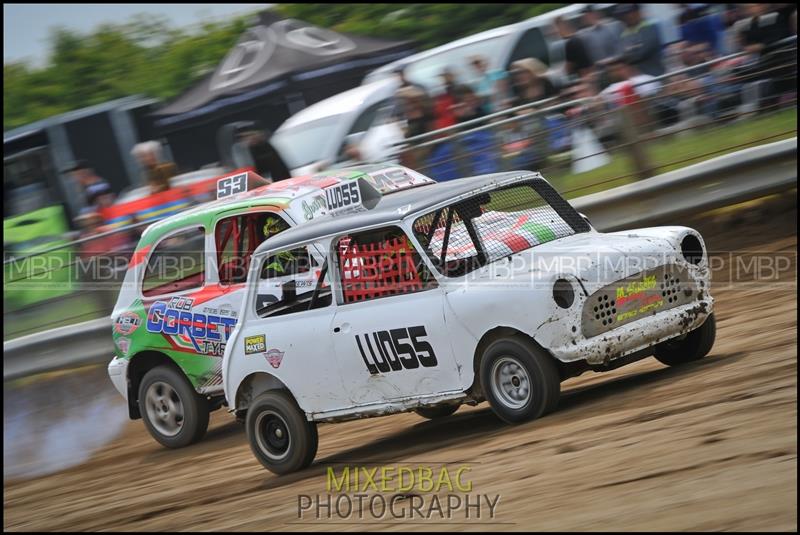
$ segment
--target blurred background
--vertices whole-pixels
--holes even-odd
[[[246,4],[34,5],[4,4],[4,342],[51,335],[59,328],[76,329],[109,316],[129,259],[142,230],[150,223],[212,198],[216,176],[249,167],[270,181],[374,161],[397,161],[440,181],[519,168],[540,171],[568,198],[576,198],[660,175],[737,151],[793,138],[797,135],[797,84],[796,5],[788,4]],[[59,379],[58,386],[15,378],[4,387],[4,477],[31,477],[83,462],[93,450],[117,436],[125,425],[125,406],[101,369]],[[58,423],[43,440],[30,441],[31,430]],[[55,442],[61,446],[59,455],[49,454]],[[52,398],[45,411],[39,400]]]

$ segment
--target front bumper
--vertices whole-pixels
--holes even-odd
[[[561,362],[571,362],[584,360],[591,365],[607,364],[613,360],[651,347],[663,341],[683,335],[701,326],[713,311],[713,298],[707,295],[704,299],[695,301],[622,325],[590,338],[586,338],[579,334],[567,342],[547,349]]]
[[[128,394],[127,381],[127,369],[129,364],[129,360],[116,357],[111,360],[108,366],[108,373],[111,380],[115,387],[126,400],[127,401]]]

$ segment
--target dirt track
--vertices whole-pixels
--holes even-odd
[[[708,219],[694,223],[714,251],[787,253],[792,263],[780,281],[728,283],[721,271],[714,281],[718,327],[717,342],[709,358],[684,368],[670,370],[651,358],[606,374],[585,374],[566,383],[559,411],[540,420],[514,428],[501,424],[485,405],[463,409],[446,420],[431,423],[411,414],[320,427],[320,447],[315,466],[299,474],[278,478],[263,470],[251,454],[241,427],[224,412],[215,412],[207,439],[180,452],[162,449],[149,438],[140,422],[129,423],[121,435],[82,465],[48,476],[6,483],[4,496],[5,530],[123,530],[430,529],[605,530],[797,530],[797,462],[796,211],[770,215],[769,225],[740,222],[725,233],[714,232],[721,222]],[[316,525],[310,513],[305,523],[298,522],[298,495],[326,494],[326,469],[339,463],[396,466],[427,465],[470,466],[474,494],[500,495],[495,518],[466,521],[461,514],[446,526],[437,517],[408,524],[388,517],[383,526],[368,523],[373,519],[335,519]]]

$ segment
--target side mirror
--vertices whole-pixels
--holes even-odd
[[[295,280],[291,280],[281,285],[282,293],[281,302],[292,302],[296,301],[297,297],[296,290],[296,285]]]
[[[483,212],[482,211],[481,206],[487,204],[491,199],[488,193],[484,193],[464,201],[455,206],[455,208],[461,216],[466,219],[473,219],[481,216]]]

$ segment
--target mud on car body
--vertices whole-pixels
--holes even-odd
[[[116,354],[108,368],[111,380],[128,402],[130,418],[143,418],[148,430],[157,441],[168,447],[181,447],[200,439],[206,431],[209,413],[224,403],[221,378],[221,364],[224,348],[237,321],[251,254],[261,242],[292,227],[308,223],[327,212],[323,188],[364,180],[382,194],[433,184],[431,179],[404,167],[383,165],[345,169],[268,184],[254,173],[237,173],[221,177],[218,182],[218,199],[155,223],[145,230],[131,259],[112,317]],[[257,298],[261,304],[276,301],[282,277],[277,273],[275,278],[259,287]]]
[[[511,424],[536,418],[557,408],[561,381],[588,370],[604,371],[651,355],[672,366],[704,357],[713,345],[715,331],[706,251],[700,234],[688,227],[659,227],[600,234],[537,173],[524,171],[460,179],[377,199],[363,182],[358,199],[374,199],[369,203],[340,203],[327,191],[328,215],[264,241],[254,253],[239,320],[224,352],[222,376],[229,409],[245,419],[251,449],[264,467],[281,474],[310,465],[317,450],[316,424],[413,410],[428,418],[448,417],[461,405],[488,401],[496,415]],[[258,298],[263,283],[281,286],[276,301],[265,303]],[[279,273],[271,267],[289,252],[293,260]]]

